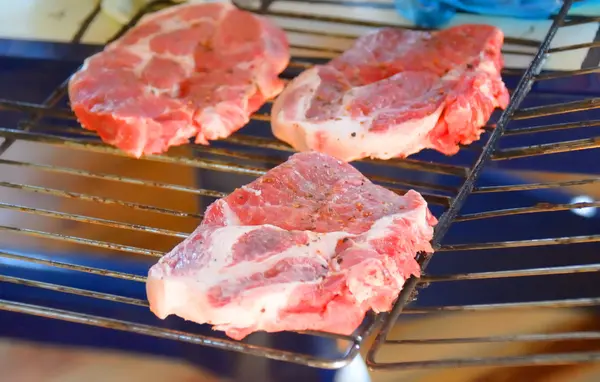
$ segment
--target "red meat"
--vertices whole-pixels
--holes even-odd
[[[385,28],[359,38],[353,47],[329,63],[311,68],[292,81],[275,102],[272,113],[272,128],[275,136],[291,145],[298,151],[317,150],[346,161],[369,157],[383,159],[408,156],[428,148],[450,155],[457,153],[461,144],[469,144],[479,139],[485,125],[496,107],[505,108],[509,100],[508,92],[501,78],[503,33],[495,27],[483,25],[465,25],[436,32],[430,32]]]
[[[317,330],[350,335],[361,322],[369,309],[378,312],[389,310],[408,277],[421,273],[414,256],[420,251],[433,252],[430,243],[436,219],[431,214],[423,197],[413,190],[402,196],[371,182],[352,166],[324,154],[313,152],[295,154],[288,161],[208,207],[203,222],[192,234],[150,269],[147,284],[147,292],[151,310],[161,319],[173,314],[198,323],[207,323],[238,340],[255,331]]]
[[[116,146],[134,157],[164,152],[171,146],[185,144],[194,136],[197,143],[205,144],[209,141],[227,137],[247,123],[250,116],[267,100],[276,96],[283,88],[283,82],[277,77],[289,63],[289,47],[284,32],[263,18],[238,9],[228,3],[181,4],[147,16],[118,40],[110,44],[101,52],[87,59],[81,69],[70,79],[69,92],[72,108],[83,127],[97,132],[106,143]]]

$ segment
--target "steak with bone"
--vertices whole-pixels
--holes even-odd
[[[414,257],[419,251],[432,252],[430,242],[437,219],[430,213],[426,202],[420,194],[411,190],[402,196],[373,183],[352,166],[322,153],[308,152],[295,154],[287,161],[253,182],[240,188],[209,206],[201,224],[191,235],[162,258],[150,269],[146,287],[151,310],[161,319],[173,314],[196,323],[209,324],[236,340],[256,331],[268,332],[314,330],[350,335],[363,320],[367,311],[384,312],[390,309],[408,277],[420,275],[420,268]]]
[[[290,58],[287,39],[283,31],[264,18],[238,9],[229,3],[191,3],[171,7],[143,17],[138,24],[117,40],[107,45],[103,51],[87,59],[82,67],[69,81],[69,95],[72,108],[82,126],[87,129],[96,131],[105,142],[115,146],[135,157],[164,152],[171,146],[186,144],[192,136],[196,143],[207,144],[211,140],[225,138],[245,125],[251,114],[257,110],[268,100],[280,93],[285,84],[277,77],[286,67]]]
[[[484,25],[463,25],[436,32],[384,28],[370,33],[358,39],[354,46],[327,64],[315,66],[305,71],[292,81],[280,95],[273,105],[271,122],[274,135],[299,151],[316,150],[347,161],[370,157],[379,159],[402,158],[426,149],[434,149],[446,155],[457,154],[460,144],[467,145],[479,139],[485,125],[495,108],[506,108],[510,96],[501,78],[503,33],[495,27]]]

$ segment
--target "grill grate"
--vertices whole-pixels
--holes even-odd
[[[600,179],[591,177],[559,182],[481,186],[477,184],[484,169],[508,160],[599,148],[600,136],[514,147],[503,146],[503,141],[512,137],[579,129],[591,129],[600,126],[599,120],[579,120],[550,124],[530,125],[530,119],[565,115],[600,108],[600,98],[573,100],[565,103],[520,107],[534,84],[596,73],[599,67],[541,72],[544,62],[552,71],[552,58],[563,53],[600,46],[596,41],[553,47],[552,40],[566,28],[599,22],[594,18],[568,18],[571,1],[566,1],[542,40],[507,38],[504,54],[514,58],[515,67],[504,70],[507,76],[518,74],[521,78],[513,92],[510,106],[499,117],[482,142],[466,148],[454,158],[415,159],[383,161],[365,160],[356,165],[373,180],[401,193],[410,188],[420,190],[440,218],[433,241],[441,257],[445,253],[599,242],[600,235],[592,234],[470,243],[442,244],[442,240],[454,224],[528,214],[600,207],[600,202],[549,203],[459,214],[468,197],[486,194],[499,194],[598,184]],[[437,306],[408,306],[420,287],[439,283],[599,272],[600,264],[580,264],[522,269],[431,275],[409,280],[391,314],[369,316],[352,337],[322,333],[302,333],[298,335],[327,337],[343,342],[346,349],[336,358],[325,358],[225,339],[217,334],[201,335],[189,330],[166,329],[146,311],[144,322],[64,309],[49,305],[0,299],[0,309],[213,347],[323,368],[338,368],[350,362],[359,352],[366,336],[380,328],[366,360],[372,369],[393,369],[574,363],[600,360],[600,352],[500,357],[381,362],[376,360],[377,353],[388,346],[524,341],[556,341],[570,339],[599,339],[599,332],[504,335],[464,338],[390,339],[390,333],[400,313],[409,315],[514,309],[590,307],[600,305],[600,298],[566,298],[561,300]],[[21,119],[14,128],[1,127],[0,167],[113,183],[122,187],[139,187],[201,198],[204,204],[227,194],[231,189],[208,188],[96,171],[58,164],[41,163],[24,159],[10,159],[11,148],[20,143],[71,153],[89,153],[99,160],[127,160],[125,155],[117,149],[103,145],[94,134],[76,127],[74,116],[65,106],[66,81],[40,104],[0,98],[0,111],[19,115]],[[298,11],[303,1],[272,1],[265,7],[254,1],[246,8],[269,15],[289,32],[295,57],[283,76],[289,79],[302,70],[344,50],[353,38],[369,29],[396,24],[373,21],[387,11],[383,20],[390,20],[392,2],[381,1],[369,3],[314,0],[309,3],[321,12],[318,16]],[[73,190],[58,186],[37,185],[1,179],[0,188],[74,203],[84,202],[152,214],[157,221],[170,218],[190,220],[189,230],[156,227],[123,219],[104,218],[66,211],[1,202],[0,210],[94,226],[160,236],[178,241],[189,233],[202,217],[201,206],[191,211]],[[242,184],[281,162],[292,149],[271,137],[248,134],[244,131],[210,147],[191,145],[182,153],[176,148],[168,155],[149,156],[137,162],[179,168],[193,168],[216,174],[231,174]],[[0,233],[42,239],[49,243],[65,243],[146,258],[149,265],[167,248],[146,248],[49,230],[0,224]],[[84,259],[78,264],[60,260],[56,257],[25,254],[8,248],[0,252],[0,265],[7,261],[20,262],[144,285],[145,276],[91,266]],[[59,284],[37,281],[32,278],[2,274],[0,282],[146,308],[148,303],[141,298]],[[169,1],[153,1],[113,38],[118,37],[147,12],[173,4]],[[269,104],[252,118],[257,131],[267,129]],[[358,7],[360,12],[350,12],[346,18],[335,17],[335,7]],[[85,22],[74,42],[79,42],[98,13],[97,8]],[[514,120],[528,123],[518,128],[507,127]],[[432,257],[419,259],[424,269]]]

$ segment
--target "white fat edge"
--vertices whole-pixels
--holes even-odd
[[[271,127],[274,135],[280,139],[290,143],[293,142],[298,151],[306,151],[313,145],[313,141],[315,137],[314,132],[321,130],[320,124],[313,124],[307,121],[305,116],[310,106],[314,93],[321,83],[321,80],[316,68],[312,68],[304,71],[287,85],[281,94],[274,101],[271,111]],[[284,117],[282,107],[284,99],[293,91],[307,85],[307,89],[297,103],[296,112],[291,119]]]
[[[483,57],[484,53],[485,52],[481,52],[480,55],[480,61],[477,67],[476,68],[477,71],[482,71],[487,73],[492,76],[499,76],[500,74],[497,69],[495,65],[492,62],[492,61]]]
[[[256,196],[261,196],[262,192],[261,190],[257,190],[249,187],[246,185],[245,185],[240,188],[243,189],[243,190],[253,194]]]
[[[257,287],[256,295],[260,296],[248,300],[249,304],[245,308],[255,313],[252,317],[248,317],[251,321],[250,325],[257,325],[260,329],[261,325],[272,323],[278,319],[279,312],[289,306],[290,297],[298,287],[309,285],[313,285],[317,286],[321,280],[316,280],[312,282],[293,282],[271,286],[261,287],[260,289],[269,289],[269,293],[262,293]],[[244,301],[242,298],[242,305],[244,305]]]
[[[310,231],[302,231],[308,235],[309,245],[295,245],[273,256],[268,257],[259,261],[242,261],[228,268],[221,273],[224,280],[264,271],[269,269],[281,260],[292,259],[305,258],[313,260],[318,260],[324,266],[328,266],[329,261],[334,252],[337,245],[340,240],[346,237],[354,237],[357,236],[343,231],[324,233],[317,233]],[[254,230],[260,228],[269,228],[284,231],[276,226],[266,225],[260,226],[249,226]],[[233,241],[224,233],[220,240],[229,240],[230,245]],[[226,230],[225,226],[222,230]]]
[[[219,254],[218,258],[211,259],[208,264],[197,272],[193,272],[180,276],[166,278],[165,287],[172,291],[168,295],[170,300],[165,311],[199,322],[210,321],[215,324],[236,327],[260,326],[275,321],[281,309],[288,306],[290,297],[299,286],[317,285],[323,280],[317,280],[306,282],[292,282],[255,288],[250,298],[240,300],[235,303],[212,309],[206,300],[206,296],[201,292],[228,280],[237,280],[250,274],[263,272],[282,260],[291,258],[296,259],[303,257],[313,260],[318,258],[326,267],[339,241],[344,238],[360,236],[341,231],[322,234],[309,231],[305,231],[309,237],[309,246],[293,246],[278,254],[258,262],[250,261],[243,261],[221,272],[232,260],[232,243],[237,242],[241,236],[254,230],[266,227],[280,229],[270,225],[260,226],[226,226],[216,230],[210,235],[211,246],[206,250]],[[378,219],[368,232],[366,242],[354,244],[368,248],[368,241],[391,234],[389,227],[394,220],[415,213],[415,208]],[[399,274],[392,261],[385,267],[391,267],[390,271]],[[402,286],[405,280],[400,277],[395,277],[398,285]],[[425,219],[424,208],[421,208],[419,219]],[[246,314],[242,315],[238,314],[241,308]],[[260,293],[266,289],[269,293]]]
[[[275,256],[270,257],[258,262],[248,261],[242,261],[233,266],[229,267],[233,258],[232,250],[233,246],[243,235],[258,229],[267,227],[275,229],[280,229],[269,225],[261,226],[225,226],[217,229],[210,234],[210,246],[203,250],[214,255],[205,266],[197,269],[193,268],[181,275],[174,275],[162,273],[163,267],[155,270],[155,277],[162,275],[163,285],[168,294],[168,302],[160,302],[169,308],[161,309],[194,320],[206,321],[211,320],[216,323],[232,323],[230,315],[239,309],[239,304],[244,304],[244,299],[239,303],[230,304],[217,309],[210,309],[204,293],[214,286],[225,283],[229,280],[239,280],[251,274],[263,272],[272,267],[281,260],[304,257],[312,260],[319,258],[324,267],[328,265],[328,255],[332,255],[339,240],[344,237],[352,236],[345,232],[337,232],[322,234],[308,232],[310,246],[293,246]],[[315,280],[310,282],[291,282],[263,287],[270,289],[264,301],[257,301],[253,298],[248,299],[249,306],[245,309],[251,309],[258,315],[261,309],[265,308],[264,319],[268,321],[277,315],[278,310],[289,302],[289,296],[299,285],[318,284],[322,280]],[[235,325],[241,326],[252,324],[255,320],[249,318],[246,324],[242,316],[235,320]],[[201,312],[195,308],[184,308],[188,304],[202,306],[205,311]],[[262,286],[252,290],[259,295]],[[193,312],[191,317],[187,312]],[[187,285],[187,289],[180,287]],[[178,292],[173,295],[174,290]]]
[[[226,121],[214,106],[202,108],[195,116],[194,119],[201,128],[197,130],[208,140],[214,140],[226,137],[230,135],[228,126]],[[236,111],[241,110],[236,107]]]
[[[151,50],[150,45],[150,41],[160,33],[164,32],[166,31],[161,30],[138,41],[136,44],[122,47],[127,51],[143,59],[133,71],[137,77],[141,77],[143,71],[152,58],[157,57],[168,59],[176,62],[181,65],[187,76],[190,76],[195,70],[195,63],[193,55],[176,55],[165,53],[158,54]]]
[[[94,59],[94,57],[101,53],[102,52],[98,53],[97,53],[89,57],[88,57],[84,60],[82,65],[79,71],[84,71],[88,69],[90,61]]]
[[[312,100],[312,96],[321,83],[321,79],[317,72],[317,68],[313,67],[304,71],[290,82],[275,101],[272,109],[272,113],[278,121],[281,117],[281,101],[290,93],[301,87],[307,87],[306,95],[300,99],[300,103],[296,109],[296,113],[293,119],[294,121],[303,119],[310,106]],[[290,122],[286,120],[281,121],[285,124]]]
[[[228,322],[233,326],[241,327],[255,325],[260,327],[261,323],[271,323],[276,320],[280,311],[289,305],[290,297],[299,286],[319,285],[323,280],[318,279],[306,282],[295,281],[272,285],[260,286],[251,290],[251,297],[246,299],[242,298],[237,304],[230,304],[222,308],[226,311],[218,314],[231,321],[232,313],[236,316],[235,322]],[[218,283],[242,278],[250,274],[263,272],[273,267],[277,262],[287,259],[307,258],[312,260],[320,259],[323,266],[328,266],[329,257],[333,255],[340,238],[356,236],[345,232],[334,232],[323,234],[306,231],[309,237],[309,246],[293,246],[278,254],[258,262],[250,261],[243,261],[223,272]],[[243,311],[247,313],[238,318],[240,305],[244,307]],[[263,225],[262,227],[278,228],[273,226]]]
[[[394,226],[394,221],[401,218],[406,218],[414,222],[418,225],[426,224],[426,204],[417,208],[411,208],[395,214],[386,216],[379,219],[373,224],[367,233],[365,241],[356,245],[365,249],[371,249],[371,240],[382,239],[391,235],[397,235],[389,228]],[[400,292],[406,280],[396,262],[392,258],[384,257],[380,259],[383,263],[383,270],[386,276],[393,278],[396,283],[394,287]],[[361,283],[357,288],[351,288],[356,299],[361,302],[367,300],[373,296],[372,290],[364,290]],[[414,257],[417,253],[406,253]],[[347,281],[352,284],[352,278]]]
[[[270,268],[280,261],[291,258],[305,257],[313,260],[318,258],[324,266],[328,265],[329,257],[333,254],[339,240],[343,238],[356,236],[343,231],[322,234],[309,231],[303,231],[309,236],[309,245],[295,245],[278,254],[259,261],[242,261],[230,266],[233,259],[232,254],[232,246],[245,234],[263,228],[269,228],[277,230],[283,230],[277,227],[269,225],[249,226],[235,226],[231,225],[218,228],[211,232],[209,238],[210,246],[204,249],[209,253],[218,255],[210,259],[207,265],[193,273],[197,276],[203,275],[201,284],[209,286],[215,285],[221,282],[246,276],[250,274],[264,271]]]
[[[319,124],[301,123],[302,127],[310,126],[311,130],[321,131],[327,134],[329,141],[336,141],[344,142],[343,151],[351,156],[365,152],[367,157],[382,159],[388,159],[395,158],[402,154],[409,155],[428,147],[428,143],[424,138],[436,125],[446,104],[442,103],[439,108],[429,115],[424,117],[407,121],[390,127],[386,133],[371,133],[364,126],[369,126],[371,121],[374,117],[355,119],[349,116],[341,117],[341,120],[332,120]],[[356,137],[351,136],[352,132],[356,132]],[[384,111],[393,111],[391,108]],[[398,109],[398,113],[404,112]]]
[[[408,208],[398,213],[385,216],[377,220],[371,227],[366,236],[367,241],[384,238],[394,233],[389,228],[394,225],[394,221],[398,219],[405,218],[416,221],[418,224],[426,222],[426,205],[420,208]]]
[[[232,210],[228,203],[223,199],[220,199],[223,201],[222,206],[223,211],[223,215],[225,219],[225,224],[229,226],[240,226],[240,222],[239,218],[236,213]]]

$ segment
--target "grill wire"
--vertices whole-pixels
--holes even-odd
[[[400,177],[368,176],[373,180],[401,193],[410,188],[418,189],[433,207],[444,211],[435,232],[434,245],[438,252],[473,251],[506,248],[599,242],[600,235],[594,235],[466,244],[442,245],[441,241],[453,223],[513,215],[548,212],[600,206],[597,201],[566,204],[548,204],[465,214],[458,214],[470,194],[499,193],[598,184],[599,178],[587,178],[573,181],[477,187],[475,183],[488,162],[599,148],[600,137],[540,144],[524,147],[497,149],[501,137],[597,126],[600,121],[584,121],[507,130],[509,122],[600,108],[600,97],[565,104],[518,108],[535,82],[599,72],[597,67],[563,72],[541,72],[545,61],[550,54],[600,46],[598,41],[551,48],[551,42],[560,28],[600,21],[596,18],[568,17],[571,1],[565,1],[543,41],[509,38],[506,43],[522,47],[513,51],[509,46],[503,53],[530,56],[532,62],[525,71],[506,68],[505,74],[522,74],[521,80],[512,92],[511,102],[481,143],[463,149],[474,158],[463,165],[414,160],[360,161],[366,168],[389,168],[388,174],[395,171],[437,174],[454,180],[454,187]],[[406,315],[511,309],[598,306],[600,298],[581,298],[552,301],[429,307],[416,308],[409,305],[418,287],[432,283],[600,271],[600,264],[579,265],[445,275],[428,275],[408,281],[391,313],[377,316],[370,315],[352,337],[322,333],[302,333],[309,336],[322,336],[344,342],[346,351],[335,359],[316,357],[223,338],[161,328],[154,320],[154,325],[4,299],[0,301],[0,309],[191,343],[317,367],[335,369],[348,364],[359,352],[366,337],[377,330],[375,341],[368,353],[367,362],[371,369],[395,369],[470,366],[495,366],[587,362],[600,360],[600,353],[596,352],[510,357],[450,359],[412,362],[378,362],[375,357],[382,348],[402,344],[444,344],[504,341],[555,341],[569,339],[600,339],[600,332],[514,335],[448,339],[398,340],[388,337],[401,311]],[[146,187],[215,199],[226,195],[228,190],[207,189],[122,175],[102,173],[67,166],[8,159],[4,155],[17,142],[47,146],[68,152],[94,153],[98,158],[125,157],[119,150],[102,144],[95,135],[76,126],[73,114],[61,104],[66,98],[66,81],[41,104],[4,99],[0,100],[0,111],[23,113],[26,117],[14,128],[1,127],[0,165],[60,175],[99,180],[130,186]],[[191,145],[194,155],[153,155],[140,160],[161,165],[182,166],[235,176],[258,177],[281,161],[285,154],[292,151],[290,147],[273,139],[247,135],[243,130],[226,140],[227,148]],[[126,208],[155,214],[157,218],[169,217],[190,219],[197,224],[202,214],[57,188],[1,180],[0,187],[38,195]],[[284,20],[309,20],[316,26],[329,22],[351,26],[356,34],[328,33],[321,27],[303,31],[292,22],[285,29],[291,34],[311,34],[320,38],[349,40],[369,28],[388,26],[384,23],[359,20],[353,17],[316,16],[281,10],[276,5],[287,1],[269,1],[266,7],[253,3],[249,9]],[[188,232],[3,202],[0,209],[37,216],[164,236],[178,241],[187,236]],[[29,228],[1,225],[0,232],[73,244],[147,257],[152,261],[161,256],[165,249],[151,249]],[[107,278],[141,284],[146,280],[144,276],[41,257],[29,256],[16,251],[0,250],[0,260],[18,261]],[[143,299],[100,292],[0,274],[0,281],[118,303],[145,307],[149,304]],[[290,64],[288,78],[322,59],[332,57],[345,49],[320,48],[292,40],[295,57]],[[153,1],[113,38],[117,38],[148,12],[171,5],[171,1]],[[75,42],[79,41],[98,13],[96,8],[76,35]],[[254,114],[252,120],[268,128],[268,113]],[[420,257],[419,261],[425,270],[431,258]],[[313,0],[311,4],[328,4],[337,2]],[[41,122],[51,118],[52,123]]]

